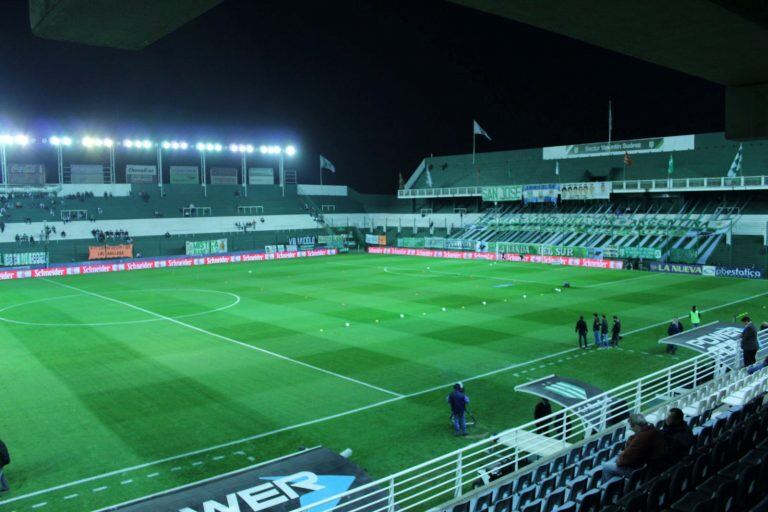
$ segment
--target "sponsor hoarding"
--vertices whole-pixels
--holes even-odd
[[[754,268],[744,267],[704,266],[705,271],[704,275],[720,277],[728,277],[752,279],[763,279],[765,275],[763,270]]]
[[[186,241],[186,255],[200,255],[226,253],[228,251],[227,246],[227,239],[218,239],[214,240],[206,240]]]
[[[171,184],[200,184],[199,168],[196,166],[170,166],[169,171]]]
[[[387,242],[386,235],[365,234],[365,238],[366,244],[375,245],[386,245]]]
[[[553,160],[614,155],[634,154],[694,150],[695,143],[694,135],[684,135],[682,136],[658,137],[652,138],[618,141],[604,142],[548,147],[543,148],[542,155],[544,160]]]
[[[496,253],[490,252],[457,251],[396,247],[369,247],[368,252],[374,254],[413,256],[451,259],[482,260],[495,261],[501,259]],[[503,256],[503,261],[520,261],[534,263],[543,263],[547,264],[609,269],[623,269],[623,262],[619,260],[614,260],[583,258],[578,258],[538,255],[524,255],[508,253]]]
[[[562,200],[582,200],[605,199],[609,199],[612,189],[612,182],[596,182],[572,183],[562,184],[560,188],[560,195]]]
[[[27,252],[23,253],[5,253],[0,260],[0,264],[3,266],[21,266],[44,265],[48,264],[48,253],[44,252]]]
[[[46,173],[44,164],[35,164],[9,163],[7,173],[8,184],[13,185],[45,185],[46,181]]]
[[[703,273],[703,269],[701,265],[686,264],[680,263],[672,263],[650,262],[649,266],[650,270],[656,272],[685,274],[702,275]]]
[[[100,164],[70,164],[70,183],[75,184],[104,184],[104,167]]]
[[[229,167],[212,167],[210,170],[210,183],[213,185],[238,185],[238,169]]]
[[[126,175],[126,182],[128,183],[147,184],[156,183],[157,179],[157,167],[153,165],[144,165],[128,164],[125,169]]]
[[[110,259],[131,258],[133,255],[133,244],[121,244],[119,245],[109,245],[89,246],[89,260],[104,259]]]
[[[542,184],[540,185],[527,185],[523,186],[523,200],[526,204],[531,203],[549,202],[553,203],[557,203],[557,198],[560,192],[560,184]]]

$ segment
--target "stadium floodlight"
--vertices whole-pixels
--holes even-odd
[[[127,148],[132,148],[133,146],[134,145],[132,140],[128,139],[124,139],[122,145]]]
[[[260,153],[263,154],[267,154],[268,151],[268,147],[265,145],[261,145],[259,149]]]
[[[32,141],[30,137],[26,135],[22,134],[10,135],[12,134],[2,134],[0,137],[0,145],[6,146],[7,145],[12,145],[25,146],[31,143]]]
[[[65,136],[61,138],[61,144],[64,146],[69,146],[72,144],[72,140],[70,137],[66,136]]]
[[[183,150],[189,149],[188,148],[189,146],[187,142],[183,141],[182,141],[180,142],[179,143],[179,148]]]
[[[223,148],[221,144],[217,143],[215,144],[214,145],[214,149],[217,153],[218,152],[222,151]]]
[[[154,144],[152,141],[145,139],[143,140],[142,141],[142,148],[147,149],[153,148]]]
[[[114,142],[112,139],[108,138],[103,138],[102,141],[103,146],[111,148],[114,144]]]
[[[238,145],[237,145],[233,143],[229,145],[229,148],[231,152],[238,152]]]
[[[205,149],[208,151],[213,151],[214,149],[214,144],[212,143],[206,143],[205,145]]]
[[[254,146],[250,144],[246,145],[246,152],[249,153],[253,153],[254,151]]]
[[[56,136],[53,136],[49,138],[49,141],[52,145],[57,146],[61,145],[61,140],[60,138]]]
[[[167,149],[171,148],[171,143],[167,141],[162,141],[161,146],[163,149]]]
[[[17,145],[24,146],[28,145],[30,141],[30,139],[27,135],[21,134],[19,134],[14,137],[14,141]]]
[[[296,147],[292,145],[288,145],[285,149],[285,154],[288,156],[295,156],[297,152]]]
[[[200,142],[199,141],[196,145],[196,149],[199,151],[203,151],[206,149],[206,145],[204,143]]]

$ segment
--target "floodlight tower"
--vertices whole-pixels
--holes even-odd
[[[164,141],[159,145],[157,145],[157,156],[156,156],[158,171],[158,184],[160,188],[161,197],[163,194],[163,173],[162,150],[185,151],[189,148],[189,144],[185,141],[181,140],[172,140],[170,141]]]
[[[247,155],[254,152],[254,146],[250,144],[230,144],[229,148],[232,153],[241,153],[241,179],[244,197],[247,197]]]
[[[275,145],[271,146],[263,145],[259,149],[261,154],[266,155],[268,154],[277,155],[278,159],[280,185],[282,189],[282,195],[285,196],[285,173],[284,164],[286,155],[292,157],[296,155],[297,151],[294,145],[289,145],[284,148]]]
[[[63,152],[64,148],[72,145],[72,139],[67,136],[51,136],[48,140],[50,144],[55,147],[57,155],[57,171],[59,183],[60,186],[64,184],[64,167]]]
[[[206,165],[206,152],[214,152],[218,153],[222,151],[223,147],[220,143],[213,143],[209,142],[205,143],[199,141],[196,145],[196,149],[200,152],[201,162],[201,181],[203,188],[205,197],[207,197],[207,188]]]
[[[105,148],[108,150],[109,160],[110,181],[111,185],[116,183],[115,162],[115,146],[114,141],[110,138],[102,138],[86,136],[81,139],[81,145],[87,149],[100,148]]]
[[[7,161],[7,157],[6,150],[7,146],[19,146],[24,147],[31,143],[32,141],[29,136],[22,134],[13,135],[7,134],[0,134],[0,175],[2,178],[3,186],[7,188],[8,186]]]

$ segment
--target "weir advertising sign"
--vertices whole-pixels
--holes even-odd
[[[354,493],[342,498],[334,497],[351,489],[371,482],[370,477],[360,468],[345,458],[325,448],[316,448],[298,454],[223,475],[152,496],[106,509],[120,512],[255,512],[259,511],[286,512],[322,502],[311,510],[315,512],[325,511],[357,497]],[[371,495],[350,504],[352,508],[363,510],[374,507],[374,501],[386,499],[388,493],[375,487],[369,487],[359,493]]]

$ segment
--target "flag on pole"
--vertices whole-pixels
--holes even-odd
[[[732,178],[737,176],[741,173],[742,169],[743,150],[743,146],[744,145],[740,144],[736,154],[727,174],[727,177]]]
[[[400,190],[404,189],[405,185],[405,181],[403,177],[403,176],[401,171],[399,174],[399,188]]]
[[[320,163],[320,170],[325,169],[330,171],[335,174],[335,167],[333,163],[328,160],[328,159],[321,155],[320,155],[319,159]]]
[[[559,161],[557,161],[556,164],[555,171],[555,175],[558,176],[560,175]]]
[[[673,154],[670,154],[668,165],[668,175],[672,175],[674,171],[674,163]]]
[[[627,166],[632,166],[633,162],[629,154],[625,150],[624,161],[624,165]]]
[[[431,188],[433,187],[433,183],[431,173],[428,165],[426,168],[426,183],[429,188]]]
[[[487,138],[489,141],[492,140],[490,136],[488,134],[477,122],[473,120],[473,135],[481,135]]]
[[[612,139],[612,104],[611,100],[609,100],[608,123],[608,139],[609,145]],[[610,151],[610,147],[609,147],[609,151]]]

